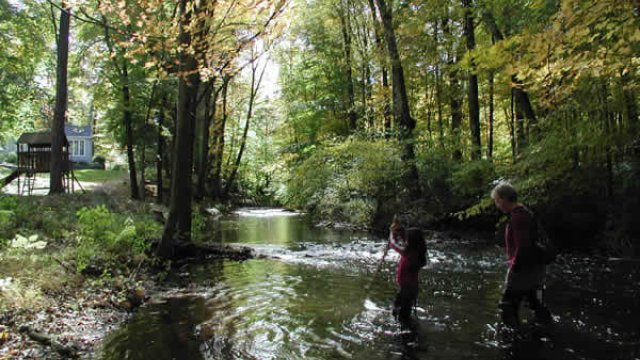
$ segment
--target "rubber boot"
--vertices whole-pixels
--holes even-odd
[[[519,327],[520,323],[518,316],[517,311],[513,303],[509,302],[500,302],[499,306],[501,319],[504,325],[515,329]]]

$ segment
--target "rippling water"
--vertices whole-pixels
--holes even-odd
[[[421,290],[416,311],[417,331],[411,334],[403,333],[391,315],[390,306],[395,291],[393,280],[397,254],[388,255],[380,273],[374,276],[382,253],[384,241],[367,234],[312,228],[304,216],[278,210],[245,210],[222,220],[214,237],[225,243],[241,243],[268,257],[244,262],[213,261],[183,269],[170,279],[168,295],[144,306],[125,325],[108,336],[99,357],[105,359],[640,359],[640,263],[631,261],[564,257],[550,268],[547,301],[556,318],[556,325],[550,328],[529,327],[517,338],[507,339],[496,334],[497,320],[496,305],[500,295],[505,263],[501,249],[485,242],[455,242],[434,238],[428,239],[430,262],[421,274]]]

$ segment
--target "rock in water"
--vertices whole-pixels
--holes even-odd
[[[219,210],[215,208],[209,208],[205,211],[214,219],[216,219],[222,216],[222,212]]]

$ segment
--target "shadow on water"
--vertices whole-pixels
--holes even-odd
[[[142,307],[125,325],[109,334],[99,355],[103,359],[512,359],[633,359],[638,357],[638,333],[640,275],[637,268],[620,261],[592,260],[565,258],[551,268],[548,294],[549,304],[556,315],[557,325],[552,328],[526,328],[519,337],[507,338],[498,335],[496,305],[500,295],[504,266],[501,249],[485,244],[428,240],[430,263],[423,272],[413,332],[402,331],[391,315],[390,306],[395,290],[393,282],[397,254],[389,256],[375,282],[367,288],[382,253],[383,240],[360,233],[311,228],[306,217],[288,213],[262,210],[244,212],[221,220],[217,235],[219,241],[250,246],[269,257],[244,262],[216,261],[191,266],[172,274],[166,295]]]

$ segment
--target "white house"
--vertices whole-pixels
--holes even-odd
[[[93,159],[93,140],[92,138],[93,134],[92,127],[89,125],[85,126],[65,125],[65,133],[70,145],[70,160],[76,163],[90,163]]]

